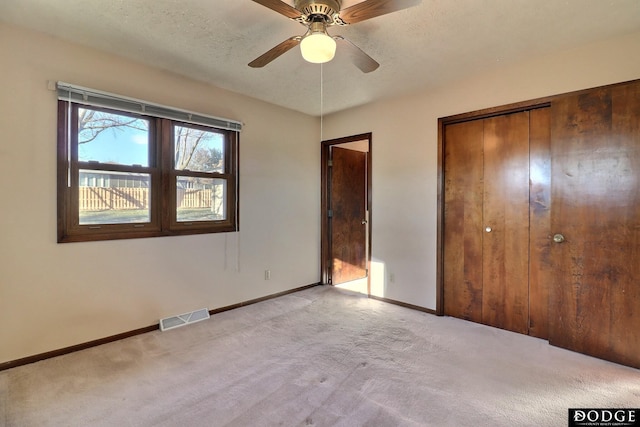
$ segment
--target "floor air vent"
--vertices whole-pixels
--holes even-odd
[[[160,329],[164,331],[200,321],[205,320],[210,318],[209,311],[205,308],[195,311],[175,316],[165,318],[160,320]]]

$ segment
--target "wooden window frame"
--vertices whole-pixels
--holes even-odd
[[[80,103],[58,100],[57,182],[57,243],[93,241],[229,232],[238,231],[238,150],[239,136],[237,131],[220,129],[211,126],[195,125],[175,120],[121,111],[114,109],[82,105]],[[89,225],[79,225],[79,169],[118,171],[149,174],[151,179],[150,192],[150,221],[143,223],[132,223]],[[133,166],[86,162],[79,162],[78,157],[78,108],[88,108],[100,111],[143,119],[149,121],[149,137],[150,149],[148,166]],[[182,222],[177,222],[176,193],[176,176],[195,176],[226,180],[227,185],[225,200],[226,205],[224,220]],[[224,136],[224,172],[196,172],[175,170],[173,162],[174,125],[192,127],[217,133]]]

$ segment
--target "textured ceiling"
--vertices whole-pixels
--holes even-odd
[[[380,63],[380,69],[364,75],[338,50],[335,60],[322,66],[306,63],[295,48],[260,70],[251,68],[246,64],[290,36],[304,34],[305,27],[250,0],[0,0],[0,20],[34,29],[85,45],[124,56],[230,90],[312,115],[327,114],[397,94],[431,88],[530,57],[567,49],[592,42],[640,31],[640,0],[423,0],[418,6],[344,27],[331,27],[329,33],[348,38]],[[360,0],[343,0],[344,9]],[[321,67],[323,95],[321,103]]]

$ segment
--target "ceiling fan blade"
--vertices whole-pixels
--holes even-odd
[[[345,51],[350,57],[352,61],[362,72],[367,73],[374,71],[381,65],[350,41],[341,36],[333,36],[334,40],[339,44],[341,49]]]
[[[296,19],[301,17],[301,12],[294,8],[288,4],[280,0],[253,0],[253,1],[273,10],[287,17],[292,19]]]
[[[352,24],[393,12],[411,7],[419,4],[421,0],[366,0],[342,10],[339,14],[340,18],[347,24]]]
[[[301,38],[300,36],[296,36],[288,39],[279,44],[254,60],[247,65],[254,68],[259,68],[263,67],[268,64],[300,43]]]

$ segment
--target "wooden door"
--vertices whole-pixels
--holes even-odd
[[[482,318],[485,324],[521,333],[528,334],[529,309],[529,111],[499,116],[484,120],[484,169],[483,210],[482,281],[483,285]]]
[[[551,344],[635,367],[640,367],[640,82],[607,87],[559,98],[552,103],[552,210],[551,221],[553,233],[564,235],[564,242],[553,244],[552,249],[555,271],[550,290],[550,327],[549,340]]]
[[[553,279],[553,264],[550,256],[551,242],[549,235],[551,228],[551,168],[550,145],[550,107],[530,110],[529,141],[529,151],[530,155],[529,174],[530,183],[529,214],[529,335],[548,340],[548,330],[549,284]]]
[[[367,153],[338,147],[330,147],[332,162],[330,184],[330,209],[332,213],[330,220],[330,236],[331,283],[335,285],[366,277],[366,208],[367,204],[366,197],[367,193],[366,178]]]
[[[529,111],[448,125],[445,129],[444,164],[444,224],[443,242],[444,258],[444,310],[446,314],[522,333],[529,332],[529,243]]]
[[[483,321],[482,312],[483,291],[482,258],[482,248],[483,168],[483,158],[484,124],[483,120],[475,120],[445,126],[444,164],[444,213],[445,223],[443,237],[444,266],[443,270],[444,288],[444,314],[480,323]]]

